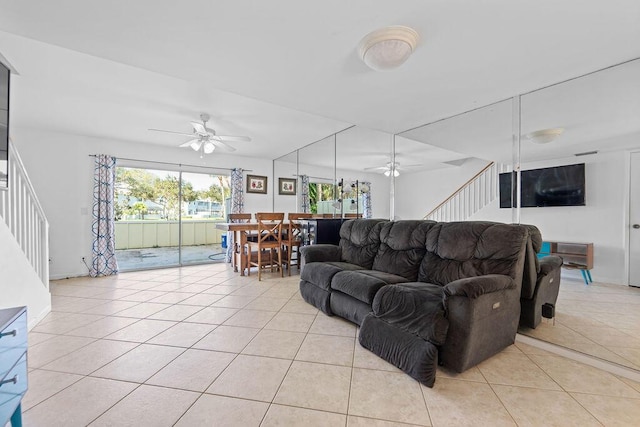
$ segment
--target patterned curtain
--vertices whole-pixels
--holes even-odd
[[[243,168],[235,168],[231,170],[230,184],[231,188],[231,209],[229,213],[243,213],[244,209],[243,173]],[[227,243],[228,241],[226,256],[226,262],[231,262],[232,258],[232,253],[234,245],[232,232],[227,232]]]
[[[92,262],[89,274],[93,277],[113,275],[119,273],[115,253],[115,230],[114,197],[115,171],[116,158],[105,155],[97,155],[95,161],[93,203],[93,213],[92,233],[93,237],[92,252]]]
[[[372,218],[372,214],[371,193],[371,182],[360,182],[360,188],[368,188],[368,191],[362,193],[363,209],[363,218]]]
[[[300,199],[300,213],[310,213],[309,185],[309,177],[306,175],[301,175],[300,178],[301,182],[300,189],[301,198]]]

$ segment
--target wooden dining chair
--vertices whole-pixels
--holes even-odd
[[[298,266],[298,272],[300,268],[299,261],[299,249],[302,243],[302,228],[299,220],[309,219],[314,216],[310,213],[289,213],[287,217],[288,221],[287,230],[282,242],[285,253],[286,260],[282,262],[287,266],[289,277],[291,274],[292,265]],[[293,256],[295,251],[295,259]]]
[[[230,213],[229,216],[229,222],[237,223],[250,222],[252,217],[251,213]]]
[[[241,265],[235,267],[244,275],[244,269],[248,268],[247,255],[245,249],[241,243],[240,239],[236,239],[235,232],[234,235],[232,244],[233,244],[234,259],[239,258],[240,262],[238,263]],[[230,223],[248,223],[251,221],[252,213],[230,213],[228,217]],[[251,234],[247,232],[243,232],[247,240],[255,240]]]
[[[275,266],[280,269],[281,277],[283,277],[282,260],[282,231],[284,219],[284,213],[256,213],[257,227],[258,233],[256,242],[248,241],[247,244],[248,251],[247,255],[248,261],[248,274],[250,277],[250,268],[253,266],[258,267],[258,279],[261,280],[261,272],[264,267],[270,267],[272,272]],[[268,260],[263,261],[264,255],[268,255]],[[277,261],[273,259],[276,252],[277,254]]]

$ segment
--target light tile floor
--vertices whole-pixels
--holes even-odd
[[[51,282],[53,311],[29,333],[29,390],[23,402],[25,426],[212,426],[442,426],[556,425],[560,426],[637,425],[640,418],[640,384],[520,343],[460,375],[440,368],[434,388],[427,388],[361,347],[357,341],[357,328],[348,322],[323,315],[300,298],[297,278],[267,274],[262,282],[232,273],[227,265],[212,265],[119,274],[110,278],[80,278]]]
[[[555,324],[550,320],[544,319],[536,329],[520,328],[520,333],[631,368],[640,370],[640,288],[593,282],[588,286],[582,281],[568,279],[563,276],[557,303]]]

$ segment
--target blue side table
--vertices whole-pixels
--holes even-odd
[[[0,426],[4,426],[7,422],[11,422],[12,427],[22,427],[21,401],[27,390],[27,316],[26,307],[0,309]]]
[[[586,285],[593,282],[590,271],[593,266],[593,243],[560,242],[546,241],[542,243],[540,252],[537,255],[539,259],[549,255],[557,255],[563,257],[563,267],[569,269],[579,270],[581,273]]]

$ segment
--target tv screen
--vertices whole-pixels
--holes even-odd
[[[0,189],[8,187],[8,140],[9,134],[8,130],[9,118],[9,85],[10,73],[9,69],[0,62]]]
[[[521,172],[521,207],[573,206],[585,206],[585,163],[578,164],[546,168],[527,170]],[[504,173],[499,175],[500,195],[500,208],[510,208],[516,204],[516,195],[512,187],[512,173]]]

